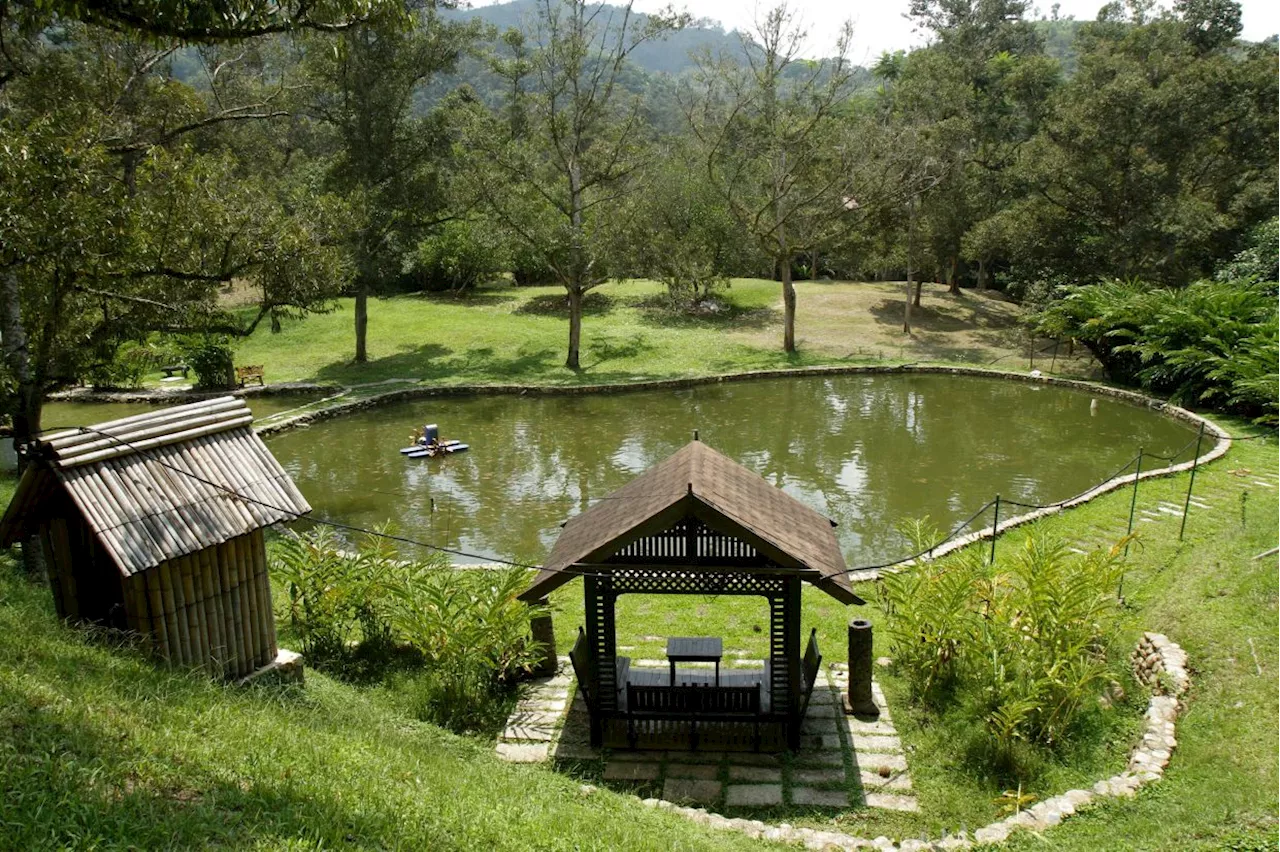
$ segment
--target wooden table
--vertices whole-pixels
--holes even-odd
[[[669,637],[667,645],[667,654],[670,666],[670,683],[673,687],[676,682],[676,662],[715,662],[715,685],[719,687],[720,663],[723,654],[721,637]]]

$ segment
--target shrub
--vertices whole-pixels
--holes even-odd
[[[533,608],[515,599],[529,578],[524,570],[455,570],[444,556],[405,562],[385,538],[372,534],[360,540],[354,553],[341,550],[341,542],[324,527],[283,542],[278,549],[274,569],[288,590],[287,614],[306,654],[317,663],[345,675],[374,676],[386,674],[394,665],[411,669],[399,679],[419,717],[460,732],[480,729],[493,721],[510,686],[537,663],[542,648],[530,638],[529,624]]]
[[[1055,748],[1066,742],[1083,709],[1092,704],[1101,685],[1114,677],[1108,658],[1109,647],[1122,622],[1122,609],[1116,594],[1121,572],[1117,549],[1075,557],[1059,541],[1028,535],[1019,549],[1005,552],[993,566],[985,563],[986,548],[971,548],[960,554],[884,576],[880,603],[888,616],[886,629],[896,664],[908,683],[914,700],[937,709],[957,709],[977,716],[993,753],[1008,758],[1025,745]]]
[[[1052,336],[1077,338],[1089,348],[1113,380],[1136,385],[1181,403],[1202,403],[1272,423],[1276,420],[1280,381],[1276,366],[1280,331],[1274,298],[1263,285],[1250,281],[1222,282],[1203,282],[1178,290],[1147,287],[1139,282],[1112,282],[1067,289],[1064,297],[1034,317],[1036,331]]]
[[[420,288],[428,291],[461,290],[477,286],[493,278],[502,270],[503,262],[500,242],[484,226],[462,221],[451,221],[444,224],[439,231],[419,243],[412,257],[412,275]]]
[[[203,389],[218,390],[235,386],[235,375],[233,353],[227,338],[222,336],[208,336],[187,341],[182,347],[184,359],[194,373],[197,387]]]

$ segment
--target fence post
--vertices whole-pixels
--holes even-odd
[[[994,513],[990,551],[989,564],[994,564],[996,541],[998,533],[998,528],[1000,505],[1001,497],[997,493],[994,503]]]
[[[1144,448],[1140,447],[1137,459],[1137,466],[1135,471],[1126,538],[1126,543],[1124,553],[1126,558],[1129,551],[1129,543],[1127,539],[1132,533],[1134,524],[1136,507],[1136,502],[1138,494],[1138,486],[1144,452]]]
[[[1179,536],[1179,541],[1182,541],[1185,530],[1187,518],[1199,460],[1202,440],[1205,429],[1205,424],[1202,419],[1196,443],[1195,456],[1193,460],[1193,464],[1185,502],[1184,509]]]

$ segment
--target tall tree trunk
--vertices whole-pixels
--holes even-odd
[[[355,316],[355,362],[360,364],[367,363],[367,336],[368,316],[367,307],[369,291],[367,278],[361,274],[357,280],[354,312]]]
[[[914,307],[921,308],[922,288],[923,279],[920,278],[915,281],[914,295],[913,300]]]
[[[0,335],[3,339],[3,355],[5,363],[15,384],[16,398],[12,416],[12,433],[19,475],[23,472],[29,462],[22,449],[39,435],[41,427],[42,401],[41,390],[31,368],[29,344],[22,318],[19,284],[16,272],[11,269],[5,272],[0,288]],[[44,579],[45,565],[38,539],[30,537],[23,540],[21,549],[24,567],[30,577]]]
[[[810,271],[809,280],[817,280],[818,276],[818,251],[815,249],[810,252]]]
[[[915,213],[915,201],[913,197],[910,202],[907,241],[907,272],[905,308],[904,314],[903,333],[911,334],[911,317],[913,302],[912,292],[913,288],[913,252]],[[917,287],[915,299],[918,305],[919,291]]]
[[[567,288],[569,299],[569,330],[568,353],[565,365],[568,369],[576,371],[580,369],[580,349],[582,304],[583,294],[577,285],[573,285]]]
[[[948,290],[949,294],[956,295],[960,295],[960,289],[957,272],[958,262],[957,257],[953,255],[949,259],[947,270],[948,280]]]
[[[987,272],[984,258],[978,258],[977,290],[984,291],[987,289]]]
[[[784,305],[784,351],[789,354],[796,352],[795,332],[796,294],[792,279],[790,261],[784,261],[782,265],[782,289]]]

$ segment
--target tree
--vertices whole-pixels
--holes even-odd
[[[742,227],[753,236],[781,279],[784,313],[784,352],[795,353],[796,294],[792,280],[791,261],[801,253],[818,247],[846,226],[842,222],[854,208],[857,196],[851,169],[856,158],[855,143],[838,117],[848,96],[854,69],[846,60],[852,30],[848,24],[842,29],[834,59],[806,61],[797,56],[806,34],[796,26],[793,12],[779,5],[758,22],[753,41],[743,39],[743,57],[703,58],[696,76],[697,92],[685,102],[690,128],[703,147],[707,177]]]
[[[449,140],[439,114],[419,117],[414,96],[433,75],[453,68],[464,46],[476,35],[475,26],[442,21],[430,6],[415,12],[410,27],[395,17],[381,17],[339,34],[333,41],[313,39],[308,47],[306,62],[311,84],[310,112],[332,129],[337,140],[329,171],[331,185],[344,194],[354,217],[348,248],[355,272],[354,289],[355,363],[367,361],[368,297],[385,282],[401,275],[402,259],[425,229],[447,219],[441,162],[448,152]]]
[[[630,2],[621,7],[588,4],[585,0],[540,0],[533,49],[527,51],[522,40],[511,37],[506,46],[529,74],[529,90],[515,84],[507,104],[508,122],[476,110],[466,141],[473,154],[469,173],[474,190],[495,217],[550,269],[567,294],[570,321],[566,368],[580,369],[582,306],[586,294],[607,281],[625,255],[626,215],[623,202],[636,190],[647,162],[643,149],[644,119],[639,98],[623,100],[620,82],[626,72],[628,58],[637,47],[682,26],[685,18],[663,14],[633,16]]]
[[[0,327],[7,378],[5,409],[12,417],[15,442],[21,447],[40,431],[43,394],[111,361],[120,345],[155,331],[249,333],[271,310],[309,310],[325,307],[343,273],[320,220],[324,199],[298,198],[288,210],[277,203],[273,188],[244,174],[233,153],[206,139],[199,148],[192,143],[197,131],[174,133],[196,114],[211,114],[196,92],[167,76],[163,49],[97,35],[72,26],[65,44],[33,47],[27,73],[4,89],[5,111],[0,121],[0,270]],[[261,309],[248,324],[218,307],[218,288],[234,279],[250,282],[263,294]],[[175,125],[151,126],[156,135],[143,146],[148,115],[176,118]]]
[[[1013,250],[1026,275],[1082,284],[1103,277],[1140,277],[1153,283],[1180,286],[1211,273],[1215,262],[1238,251],[1251,227],[1275,214],[1277,175],[1277,55],[1275,45],[1263,44],[1240,49],[1225,43],[1206,51],[1201,26],[1166,14],[1142,23],[1118,18],[1115,8],[1081,30],[1079,72],[1052,97],[1044,124],[1019,158],[1018,173],[1030,192],[1010,210],[1019,225]]]

